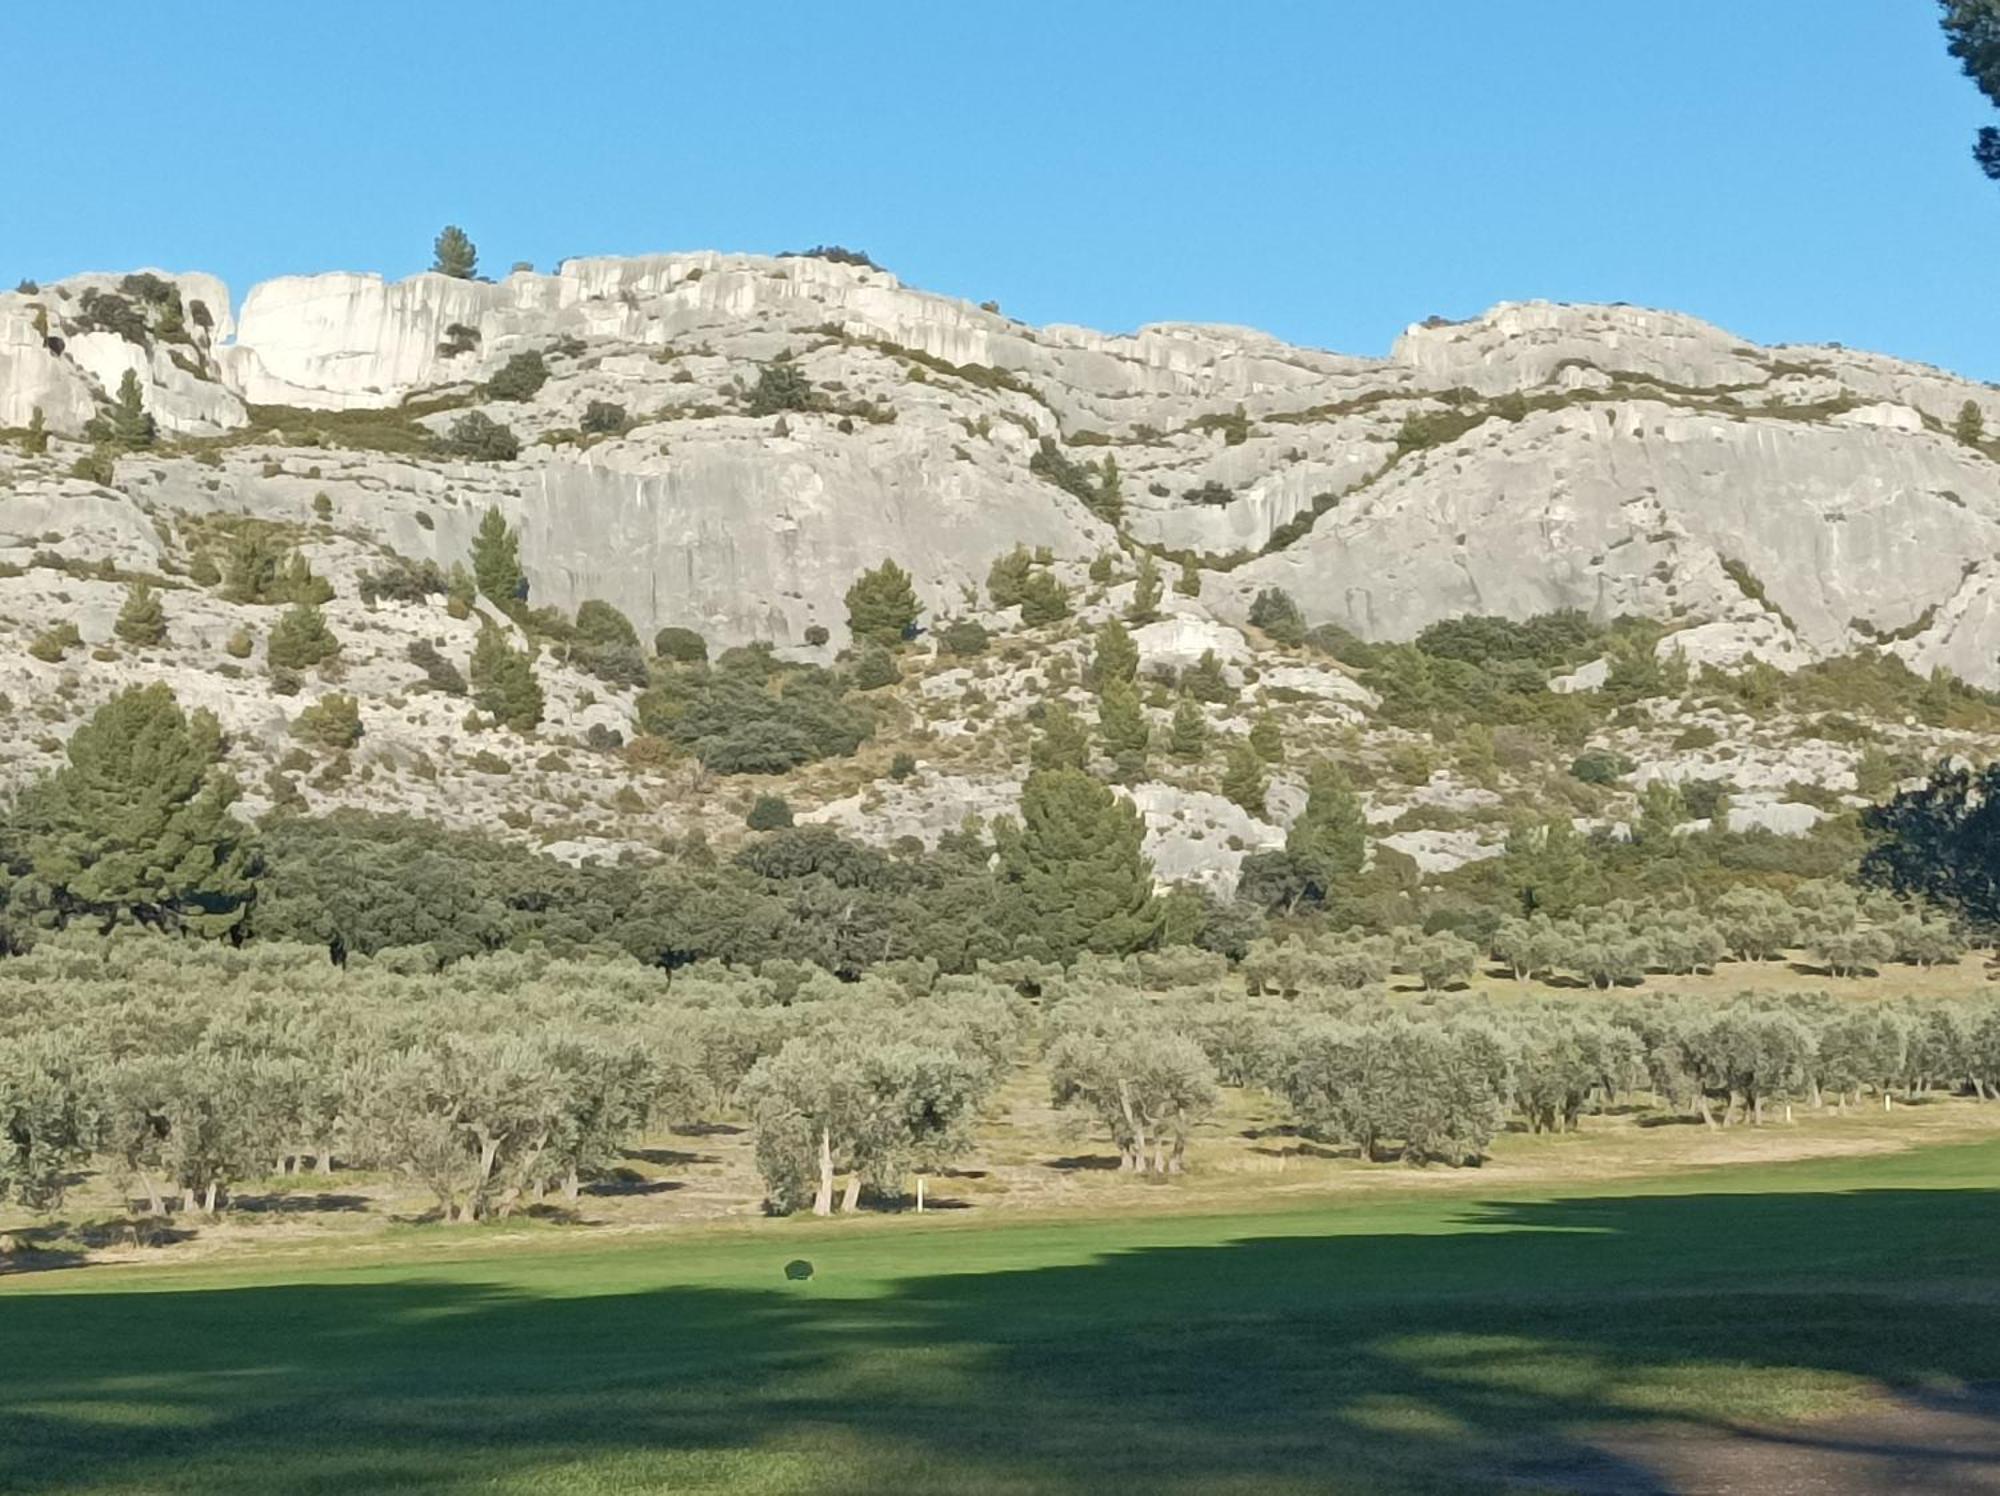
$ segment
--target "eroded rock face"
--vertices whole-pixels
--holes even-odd
[[[0,427],[25,427],[36,409],[57,436],[80,435],[129,368],[167,438],[241,431],[256,406],[277,465],[318,468],[372,496],[357,512],[387,546],[446,564],[462,558],[478,513],[495,505],[520,527],[537,600],[564,607],[601,596],[645,627],[692,625],[721,645],[759,637],[794,647],[815,623],[840,636],[843,592],[855,573],[892,555],[910,569],[932,616],[974,612],[990,561],[1018,542],[1078,564],[1121,540],[1070,488],[1028,467],[1046,438],[1095,485],[1116,469],[1126,538],[1206,559],[1201,599],[1227,626],[1262,586],[1286,587],[1315,622],[1394,639],[1460,613],[1640,612],[1676,626],[1667,647],[1698,663],[1800,663],[1868,643],[1987,684],[1999,682],[2000,463],[1949,434],[1967,400],[2000,432],[2000,393],[1920,365],[1831,347],[1764,348],[1688,316],[1621,306],[1506,304],[1468,323],[1413,326],[1386,359],[1344,358],[1234,327],[1162,323],[1125,336],[1022,324],[996,311],[907,288],[886,271],[815,260],[701,253],[568,261],[553,274],[515,273],[495,282],[340,273],[279,279],[251,289],[238,320],[213,277],[150,271],[208,314],[173,337],[134,339],[85,324],[84,295],[118,290],[124,278],[99,274],[0,296]],[[524,442],[518,461],[466,463],[313,428],[319,416],[396,410],[414,396],[439,434],[472,409],[508,424]],[[793,360],[820,408],[753,417],[746,391],[778,359]],[[553,377],[528,400],[487,401],[482,383],[523,351],[544,355]],[[160,496],[199,506],[209,477],[164,464]],[[583,439],[577,430],[593,400],[624,412],[619,429]]]

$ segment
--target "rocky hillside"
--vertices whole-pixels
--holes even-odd
[[[1859,738],[1807,732],[1826,703],[1667,692],[1644,710],[1601,711],[1589,743],[1554,739],[1541,758],[1471,769],[1409,713],[1385,712],[1361,659],[1249,626],[1253,599],[1277,587],[1335,636],[1398,642],[1461,615],[1645,617],[1659,658],[1738,673],[1759,660],[1792,671],[1866,652],[2000,686],[2000,392],[1929,368],[1827,346],[1762,348],[1690,318],[1620,306],[1506,305],[1470,323],[1412,326],[1386,360],[1302,350],[1247,329],[1171,324],[1122,335],[1015,322],[999,310],[915,291],[867,264],[705,254],[582,260],[496,282],[331,274],[259,284],[239,306],[212,276],[94,275],[0,295],[0,683],[10,709],[0,771],[12,783],[53,763],[69,727],[119,684],[163,678],[231,731],[255,809],[277,800],[390,809],[517,829],[577,855],[735,827],[763,780],[718,779],[684,754],[633,752],[645,669],[607,673],[507,621],[535,663],[548,705],[533,733],[494,730],[409,654],[419,644],[462,671],[491,609],[453,607],[441,587],[490,510],[517,533],[532,608],[608,603],[647,641],[668,626],[696,630],[713,650],[767,640],[784,660],[831,665],[849,646],[844,595],[857,574],[891,556],[911,573],[930,631],[902,654],[895,683],[861,692],[874,727],[865,745],[781,778],[795,809],[889,841],[1009,808],[1026,763],[1030,706],[1068,694],[1088,717],[1089,630],[1128,611],[1138,557],[1153,554],[1169,583],[1156,620],[1137,628],[1152,724],[1164,749],[1182,672],[1213,651],[1223,686],[1198,702],[1211,745],[1135,781],[1162,873],[1228,886],[1243,852],[1280,842],[1308,747],[1375,764],[1380,842],[1435,870],[1497,851],[1511,806],[1546,803],[1553,775],[1579,820],[1617,822],[1649,778],[1725,783],[1744,822],[1799,831],[1854,792],[1864,754],[1908,762],[1984,741],[1981,711],[1891,712]],[[340,653],[304,675],[269,667],[268,638],[288,595],[231,584],[223,562],[249,543],[310,567]],[[1019,545],[1070,595],[1070,616],[1037,624],[992,603],[989,569]],[[1293,745],[1251,811],[1218,795],[1225,753],[1266,713]],[[300,712],[327,693],[355,699],[363,735],[335,752],[297,729]],[[165,636],[120,638],[116,622],[137,580],[158,589]],[[1632,762],[1601,794],[1565,776],[1583,747]],[[978,619],[998,642],[969,658],[937,642],[947,619]],[[1586,661],[1553,684],[1590,693],[1610,667]]]

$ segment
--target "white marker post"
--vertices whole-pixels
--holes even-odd
[[[916,1211],[920,1214],[924,1212],[925,1192],[925,1176],[920,1174],[917,1179],[916,1204]]]

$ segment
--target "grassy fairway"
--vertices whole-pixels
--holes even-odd
[[[2000,1378],[2000,1304],[1995,1303],[2000,1142],[1865,1158],[1730,1169],[1588,1196],[1448,1199],[1379,1194],[1268,1214],[968,1226],[942,1218],[742,1227],[669,1242],[592,1242],[580,1231],[503,1252],[471,1232],[413,1266],[75,1270],[10,1280],[0,1292],[0,1490],[69,1492],[652,1491],[1465,1491],[1573,1461],[1587,1429],[1670,1417],[1715,1423],[1827,1411],[1866,1387]],[[811,1283],[787,1283],[781,1267],[796,1255],[816,1264]]]

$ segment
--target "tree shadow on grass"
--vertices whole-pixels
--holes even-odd
[[[985,1235],[813,1237],[814,1280],[790,1285],[780,1271],[802,1240],[744,1243],[744,1267],[768,1265],[768,1288],[675,1285],[675,1248],[545,1264],[523,1258],[524,1281],[555,1283],[549,1295],[464,1278],[0,1296],[0,1489],[343,1493],[356,1490],[622,1489],[1282,1492],[1666,1491],[1674,1488],[1620,1443],[1633,1432],[1691,1423],[1731,1436],[1860,1381],[1929,1390],[2000,1379],[2000,1193],[1942,1190],[1670,1195],[1426,1207],[1382,1221],[1389,1206],[1271,1219],[1257,1238],[1116,1250],[1088,1261],[981,1272]],[[870,1263],[891,1253],[927,1272],[875,1282]],[[1784,1434],[1797,1448],[1835,1441],[1805,1424]],[[1119,1229],[1077,1224],[1115,1243]]]

